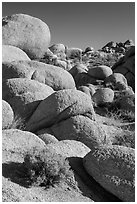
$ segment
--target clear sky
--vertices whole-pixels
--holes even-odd
[[[111,41],[118,42],[124,42],[128,39],[132,39],[135,43],[135,2],[38,2],[3,2],[2,5],[2,16],[5,16],[20,13],[31,15],[39,18],[48,24],[51,32],[51,45],[55,43],[62,43],[70,47],[76,47],[84,49],[89,46],[93,46],[96,50],[104,46],[107,42]]]

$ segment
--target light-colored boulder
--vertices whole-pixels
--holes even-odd
[[[26,53],[19,48],[14,46],[8,45],[2,45],[2,63],[10,62],[14,61],[23,60],[30,60]]]
[[[9,129],[7,128],[11,125],[14,118],[14,114],[12,108],[11,107],[6,101],[2,100],[2,129]]]
[[[3,17],[2,22],[2,44],[7,45],[12,45],[18,47],[22,50],[32,59],[42,58],[45,52],[48,48],[50,41],[50,31],[48,25],[41,20],[37,18],[24,14],[15,14],[15,15]]]
[[[16,62],[12,62],[11,64],[5,63],[7,64],[3,64],[3,79],[19,77],[22,78],[27,78],[32,79],[45,84],[51,87],[55,90],[66,89],[71,89],[75,88],[75,83],[73,78],[70,73],[63,69],[59,67],[51,65],[36,61],[20,61]]]
[[[104,126],[99,123],[95,121],[94,121],[87,117],[82,115],[76,115],[78,116],[71,117],[66,120],[62,121],[61,122],[50,127],[51,132],[53,133],[58,140],[74,140],[79,141],[83,143],[88,147],[91,149],[95,146],[97,146],[101,144],[111,144],[111,136],[107,134],[106,130],[104,130]]]
[[[58,142],[57,142],[53,144],[52,142],[52,144],[48,144],[47,146],[51,151],[55,151],[57,154],[61,154],[63,156],[68,158],[71,157],[81,157],[83,158],[86,154],[90,152],[90,150],[87,146],[82,143],[78,141],[72,140],[63,140]]]
[[[103,105],[107,105],[107,103],[112,103],[114,98],[114,91],[112,89],[108,88],[101,88],[97,90],[96,91],[92,98],[94,102],[97,106]]]
[[[24,78],[15,78],[11,79],[8,79],[3,82],[2,87],[2,98],[8,102],[11,106],[15,114],[21,117],[26,119],[30,117],[31,116],[33,112],[39,104],[41,100],[43,100],[54,92],[52,88],[46,85],[33,80],[31,80]]]
[[[54,136],[50,134],[43,130],[39,130],[41,131],[37,131],[39,132],[37,133],[38,137],[44,141],[46,145],[47,144],[54,143],[58,142],[58,139]]]
[[[27,124],[26,129],[30,131],[36,131],[41,128],[45,128],[68,118],[72,116],[83,114],[86,115],[92,119],[95,120],[95,113],[93,107],[91,98],[84,93],[80,91],[72,89],[67,89],[65,90],[61,90],[54,93],[50,96],[41,102],[34,113],[29,120]]]
[[[34,148],[36,148],[41,149],[46,147],[45,143],[37,136],[34,134],[30,132],[18,130],[19,129],[11,129],[7,130],[3,130],[2,133],[2,147],[3,151],[11,152],[17,152],[23,154],[27,153],[29,151]],[[4,157],[3,158],[4,160]],[[7,157],[6,158],[7,160]]]
[[[60,52],[61,52],[65,53],[65,49],[66,49],[64,45],[62,44],[55,44],[49,47],[49,48],[52,53],[56,54]]]
[[[93,149],[85,156],[83,160],[83,164],[87,172],[102,186],[107,190],[119,198],[123,201],[128,202],[134,202],[135,200],[135,186],[134,182],[135,166],[135,150],[131,148],[126,147],[117,145],[108,146],[104,145],[104,146],[97,147]]]
[[[97,79],[103,80],[107,77],[111,75],[113,73],[111,68],[105,65],[101,65],[99,66],[90,68],[88,71],[88,74],[93,77]]]
[[[95,88],[97,87],[92,84],[88,83],[84,85],[88,87],[90,91],[90,95],[93,96],[97,88]]]
[[[62,44],[53,44],[53,45],[49,47],[50,51],[56,55],[57,55],[58,59],[63,59],[61,60],[66,59],[66,53],[65,55],[66,49],[66,47]]]
[[[54,65],[62,68],[65,70],[67,70],[67,62],[57,59],[56,61],[55,59]]]

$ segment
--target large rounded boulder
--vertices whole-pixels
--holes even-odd
[[[23,60],[30,60],[26,53],[19,48],[15,47],[16,46],[7,45],[3,45],[2,48],[2,63],[10,62],[14,61]]]
[[[128,202],[134,202],[135,200],[135,186],[134,182],[135,170],[135,150],[131,148],[117,145],[113,145],[109,146],[103,145],[105,146],[102,146],[91,149],[91,152],[90,152],[84,157],[83,162],[85,168],[88,173],[102,186],[107,190],[119,198],[123,201]]]
[[[8,129],[12,123],[14,118],[14,114],[13,111],[11,107],[6,101],[2,100],[2,129]]]
[[[55,124],[46,130],[45,128],[45,131],[52,132],[58,140],[74,140],[82,142],[84,144],[91,149],[96,146],[98,146],[102,144],[110,144],[112,143],[111,139],[112,140],[111,136],[107,134],[107,132],[102,125],[97,122],[92,120],[88,117],[83,115],[77,115],[72,117],[71,117],[66,120],[64,120],[57,124]]]
[[[15,15],[3,17],[2,22],[2,44],[7,45],[12,45],[20,48],[21,49],[32,59],[42,58],[43,57],[45,52],[48,48],[50,41],[50,31],[48,25],[41,20],[37,18],[24,14],[15,14]]]
[[[50,96],[41,102],[27,124],[27,130],[32,131],[36,131],[41,128],[45,128],[68,118],[72,116],[83,114],[86,115],[92,119],[95,120],[95,113],[93,107],[91,98],[86,94],[80,91],[72,89],[67,89],[65,90],[61,90],[54,93]]]
[[[95,105],[99,106],[106,105],[109,103],[112,103],[114,98],[114,91],[112,89],[108,88],[100,88],[99,90],[98,88],[92,97],[93,101],[94,101]]]
[[[8,130],[3,130],[2,133],[2,148],[5,153],[8,152],[13,152],[23,153],[21,154],[26,153],[30,150],[34,148],[36,148],[41,149],[46,147],[45,143],[37,136],[34,134],[30,132],[20,130],[16,129],[10,129]],[[5,155],[6,154],[3,154],[3,160]],[[4,158],[7,159],[7,158],[8,157]]]
[[[83,158],[86,154],[90,152],[90,150],[87,146],[82,143],[78,141],[72,140],[64,140],[57,142],[53,144],[53,143],[47,145],[48,148],[54,152],[54,151],[58,154],[60,154],[65,157],[69,158],[70,157],[81,157]]]
[[[63,89],[75,89],[75,83],[73,78],[70,73],[63,69],[59,67],[32,60],[33,61],[20,61],[8,63],[3,63],[2,70],[3,68],[3,75],[2,77],[4,81],[4,79],[17,78],[26,78],[38,81],[38,82],[43,83],[53,88],[55,91]]]
[[[26,118],[30,117],[33,112],[39,104],[41,100],[45,99],[47,97],[54,92],[52,88],[46,85],[33,80],[28,79],[24,78],[15,78],[11,79],[8,79],[3,82],[2,87],[2,95],[3,99],[7,101],[11,106],[15,114],[20,116],[22,118]]]
[[[100,80],[104,80],[105,78],[109,76],[113,73],[110,67],[109,67],[105,65],[101,65],[99,66],[90,68],[88,71],[88,73],[90,76]]]

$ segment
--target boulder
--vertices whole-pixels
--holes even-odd
[[[124,45],[127,49],[128,48],[132,46],[134,46],[134,44],[133,40],[129,39],[126,41],[125,41]]]
[[[80,191],[76,190],[76,182],[74,177],[74,173],[72,171],[69,173],[69,177],[67,177],[67,181],[61,182],[61,185],[57,185],[51,186],[45,192],[45,187],[31,185],[26,175],[26,161],[24,164],[24,158],[27,152],[28,153],[33,156],[34,152],[36,156],[44,152],[48,154],[48,164],[55,164],[57,168],[52,169],[58,169],[58,165],[63,164],[59,161],[60,157],[64,163],[64,159],[62,159],[61,155],[57,155],[56,153],[52,151],[35,135],[31,133],[25,132],[18,130],[10,130],[10,132],[3,131],[3,150],[2,157],[3,155],[2,174],[2,201],[5,202],[69,202],[81,202],[79,201],[86,202],[93,200],[82,195]],[[55,158],[55,161],[51,160]],[[55,174],[55,172],[52,173]],[[68,171],[67,174],[68,176]]]
[[[94,83],[92,84],[96,83],[96,79],[95,79],[89,75],[87,73],[88,68],[83,64],[81,63],[79,63],[77,64],[70,69],[69,72],[73,77],[75,81],[76,85],[76,87],[82,86],[87,84],[88,83]]]
[[[105,145],[103,146],[97,147],[93,149],[85,156],[83,160],[83,164],[87,172],[102,186],[107,190],[125,202],[134,202],[135,200],[135,188],[134,184],[135,164],[135,150],[131,148],[117,145],[113,145],[109,146]]]
[[[14,119],[14,115],[13,111],[11,107],[6,101],[2,100],[2,129],[8,129],[12,123],[13,119]]]
[[[13,152],[17,152],[23,154],[27,153],[29,151],[34,148],[41,149],[46,147],[45,143],[37,136],[34,134],[29,132],[16,129],[11,129],[7,130],[3,130],[2,133],[2,148],[5,153],[3,156],[3,160],[6,153],[7,151],[8,153],[8,154]],[[6,156],[6,160],[8,159]]]
[[[92,98],[94,102],[97,106],[107,105],[108,103],[112,103],[114,98],[114,91],[112,89],[108,88],[101,88],[97,90],[96,91]]]
[[[26,119],[30,117],[33,112],[39,104],[41,100],[43,100],[47,97],[54,92],[52,88],[44,84],[42,84],[36,81],[27,79],[25,78],[15,78],[11,79],[8,79],[3,82],[2,87],[2,98],[8,102],[11,106],[15,114],[22,118],[24,118]]]
[[[56,137],[50,134],[45,132],[42,130],[38,132],[38,137],[46,143],[44,144],[49,144],[58,142],[58,138],[57,140]]]
[[[66,47],[62,44],[55,44],[49,47],[49,48],[52,53],[56,55],[57,55],[58,59],[64,60],[65,58],[66,60],[66,53],[65,55],[66,49]]]
[[[75,80],[75,76],[76,78],[77,74],[82,73],[87,73],[87,67],[84,65],[79,63],[79,64],[76,65],[72,67],[69,71],[69,72],[74,78]]]
[[[82,58],[82,50],[79,48],[70,48],[66,49],[66,55],[67,59],[75,59],[76,58],[80,61]]]
[[[51,87],[55,90],[66,89],[71,89],[75,88],[75,83],[73,78],[70,73],[69,73],[65,70],[59,67],[51,65],[36,61],[19,61],[17,62],[13,62],[9,64],[8,63],[4,64],[3,65],[3,79],[12,78],[19,78],[17,77],[23,78],[27,78],[32,79],[45,84]]]
[[[106,87],[110,87],[115,90],[121,90],[126,89],[127,85],[128,87],[127,80],[124,76],[123,74],[119,73],[115,73],[105,78],[104,82]]]
[[[124,95],[126,96],[122,96],[119,100],[118,98],[118,103],[120,107],[120,109],[127,111],[135,113],[135,95]]]
[[[92,95],[90,95],[90,91],[89,87],[85,86],[79,86],[78,89],[79,90],[90,96]]]
[[[85,55],[85,53],[94,52],[94,48],[92,47],[87,47],[84,52]]]
[[[131,86],[135,91],[135,46],[131,46],[125,54],[125,56],[119,59],[119,61],[115,63],[112,67],[113,72],[116,73],[120,73],[124,75],[127,80],[129,86]]]
[[[94,121],[87,117],[83,115],[76,115],[78,116],[71,117],[66,120],[59,122],[61,123],[55,124],[48,129],[48,131],[51,131],[55,136],[58,140],[74,140],[82,142],[84,144],[91,149],[95,146],[97,146],[101,144],[111,144],[111,135],[107,135],[107,133],[104,129],[103,125],[99,124],[98,122]]]
[[[94,84],[93,86],[91,85],[92,86],[85,84],[87,85],[81,86],[79,86],[78,89],[79,90],[85,93],[90,96],[93,96],[95,92]]]
[[[82,72],[84,73],[78,73],[74,79],[75,79],[76,87],[82,86],[88,84],[86,83],[93,84],[97,84],[98,83],[97,80],[86,73]]]
[[[50,31],[48,25],[41,20],[37,18],[24,14],[15,14],[15,15],[3,17],[2,22],[2,44],[7,45],[12,45],[18,47],[22,50],[32,59],[43,58],[44,54],[48,48],[50,41]]]
[[[14,46],[8,45],[2,45],[2,63],[10,62],[14,61],[23,60],[30,60],[26,53],[19,48]]]
[[[109,76],[113,73],[110,67],[109,67],[105,65],[101,65],[99,66],[90,68],[88,71],[88,73],[90,76],[100,80],[104,80],[105,78]]]
[[[86,115],[92,119],[95,120],[95,113],[93,107],[91,98],[84,93],[80,91],[72,89],[67,89],[65,90],[61,90],[54,93],[50,96],[41,102],[34,113],[28,121],[26,129],[33,132],[38,130],[41,128],[45,128],[49,127],[55,123],[57,123],[70,117],[73,116],[81,114]]]
[[[62,68],[65,70],[67,70],[67,62],[57,59],[56,61],[55,59],[54,65]]]
[[[88,83],[84,85],[88,87],[90,91],[90,95],[93,96],[97,88],[95,88],[97,87],[92,84]]]
[[[127,58],[131,57],[135,55],[135,46],[131,46],[130,49],[129,48],[125,54],[125,55],[124,59],[129,59]],[[125,60],[123,60],[123,61],[124,61]]]
[[[54,151],[58,154],[60,154],[65,157],[69,158],[70,157],[81,157],[83,158],[86,154],[90,152],[90,150],[87,146],[82,143],[78,141],[72,140],[64,140],[57,142],[53,144],[52,142],[52,144],[48,144],[47,146],[50,150],[54,152]]]

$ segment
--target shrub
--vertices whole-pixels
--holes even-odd
[[[115,135],[116,143],[113,143],[113,145],[117,144],[116,145],[124,146],[132,148],[135,148],[135,131],[132,131],[128,130],[128,127],[127,129],[120,132],[117,133],[119,134],[115,133]]]
[[[45,149],[40,151],[36,149],[34,149],[31,153],[27,153],[25,157],[24,158],[24,165],[27,171],[27,173],[30,185],[39,186],[46,186],[44,187],[55,186],[53,185],[62,182],[60,181],[65,181],[70,180],[71,177],[72,179],[73,173],[71,169],[70,171],[70,166],[68,161],[61,155],[57,154],[54,152],[49,151],[49,149]]]

